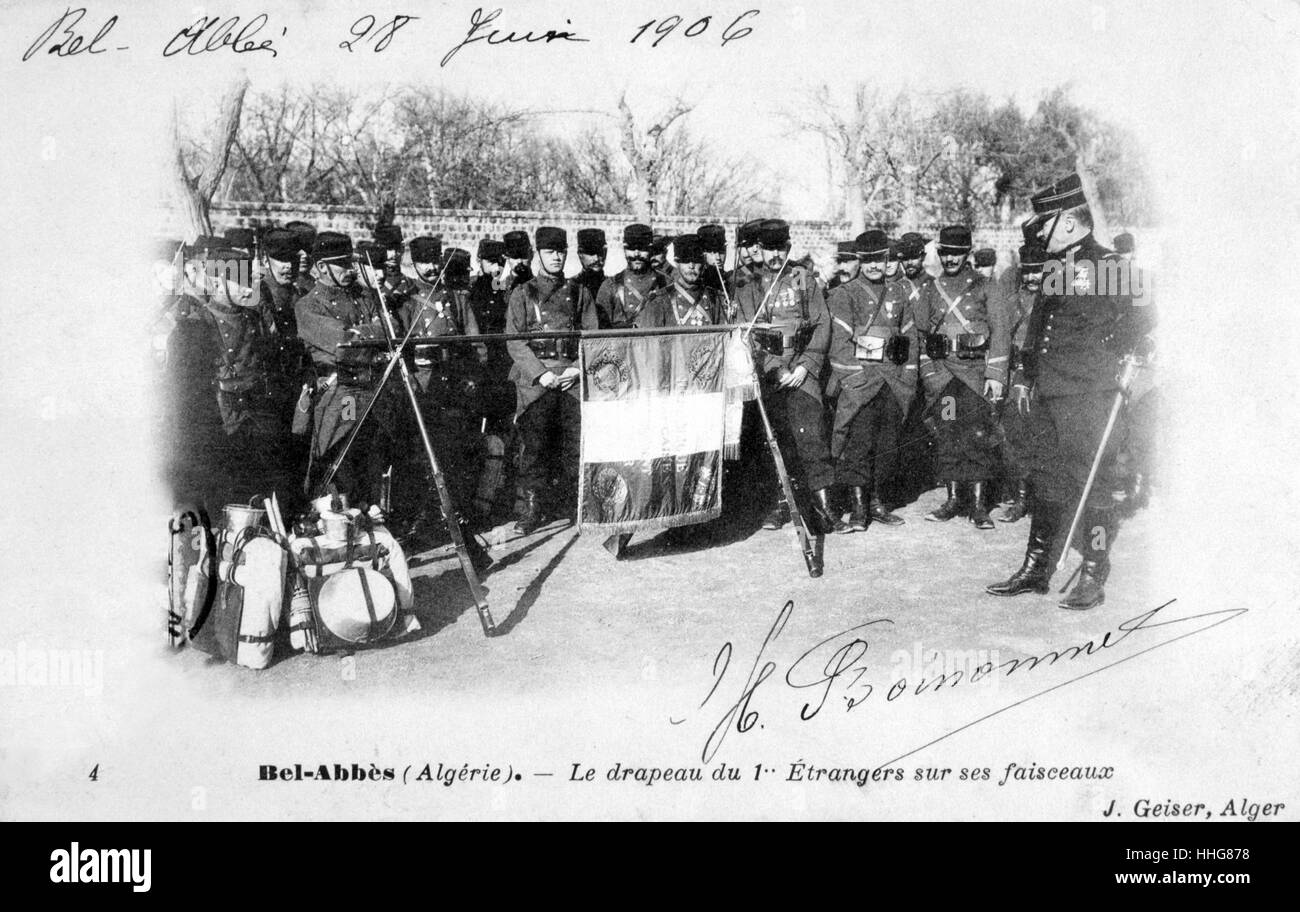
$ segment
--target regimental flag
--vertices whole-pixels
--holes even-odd
[[[721,484],[726,400],[724,363],[725,335],[718,333],[589,339],[582,342],[583,397],[579,524],[607,534],[666,528],[708,521],[721,515]]]

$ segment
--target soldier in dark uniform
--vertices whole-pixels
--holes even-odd
[[[469,306],[482,333],[504,333],[509,295],[514,286],[513,275],[505,267],[506,262],[504,244],[497,239],[485,238],[480,241],[476,251],[480,272],[472,281],[469,294]],[[507,376],[512,363],[505,342],[493,342],[486,345],[487,359],[484,367],[483,408],[489,427],[500,433],[513,416],[515,404],[514,388]]]
[[[972,236],[965,226],[948,226],[940,231],[938,252],[944,273],[922,287],[915,315],[919,328],[928,335],[920,360],[921,379],[925,386],[929,423],[933,430],[935,469],[948,490],[945,502],[926,516],[927,520],[945,522],[963,513],[963,499],[969,520],[981,531],[994,528],[988,513],[988,484],[996,472],[996,433],[991,404],[1003,395],[1009,375],[1010,333],[1004,301],[968,263]]]
[[[299,247],[298,266],[295,282],[300,295],[309,291],[315,282],[315,278],[311,256],[316,236],[316,229],[309,223],[302,221],[294,221],[284,224],[284,229],[292,232],[297,239]]]
[[[705,257],[705,266],[702,278],[702,282],[721,296],[725,288],[728,297],[733,297],[733,272],[725,269],[726,255],[727,251],[726,230],[721,224],[701,225],[696,234]],[[727,323],[733,315],[728,315]]]
[[[759,233],[763,220],[756,219],[743,223],[737,230],[737,257],[736,282],[737,286],[761,273],[763,264],[761,248],[759,244]]]
[[[577,251],[581,269],[574,280],[585,287],[594,302],[606,277],[604,269],[608,251],[605,233],[602,229],[584,228],[577,231]]]
[[[403,272],[401,267],[405,248],[403,232],[400,226],[393,224],[376,226],[372,233],[374,244],[386,250],[387,258],[383,270],[384,292],[391,308],[403,307],[408,298],[415,293],[414,281]]]
[[[227,229],[224,233],[224,240],[228,248],[251,257],[255,256],[257,252],[256,234],[254,230],[249,228],[236,227]]]
[[[623,243],[626,268],[603,282],[594,301],[601,328],[627,328],[635,325],[651,293],[670,284],[669,278],[651,267],[650,250],[653,243],[653,234],[648,225],[634,224],[624,228]]]
[[[252,285],[252,255],[241,249],[207,250],[206,271],[208,294],[205,303],[219,340],[215,366],[216,399],[225,438],[222,448],[222,475],[226,485],[225,496],[229,502],[247,502],[255,495],[268,496],[272,491],[289,493],[297,488],[289,460],[289,412],[286,404],[293,392],[280,370],[279,352],[269,302],[260,300]]]
[[[989,593],[1004,596],[1048,592],[1053,549],[1072,544],[1060,540],[1070,522],[1099,446],[1119,386],[1119,353],[1132,350],[1134,309],[1126,289],[1109,287],[1105,277],[1119,259],[1092,236],[1092,216],[1078,176],[1073,174],[1031,198],[1039,236],[1050,257],[1043,280],[1043,295],[1033,315],[1027,341],[1028,358],[1025,388],[1016,391],[1016,404],[1026,414],[1028,426],[1024,454],[1029,469],[1031,502],[1029,539],[1023,566],[1006,581],[986,587]],[[1106,448],[1079,530],[1084,560],[1079,581],[1060,607],[1083,610],[1102,604],[1109,567],[1109,549],[1114,531],[1113,500],[1115,451],[1123,429],[1117,428]]]
[[[899,280],[907,283],[910,296],[913,291],[919,291],[920,286],[933,279],[924,268],[928,239],[918,233],[908,231],[898,241],[898,253],[902,275]]]
[[[521,435],[520,473],[525,505],[516,527],[521,534],[532,534],[543,521],[542,497],[548,484],[548,457],[555,451],[549,440],[554,432],[559,434],[559,472],[563,480],[562,498],[576,497],[580,452],[580,374],[576,363],[577,340],[569,339],[513,340],[507,346],[514,363],[510,372],[517,391],[516,423]],[[596,309],[586,288],[563,277],[568,243],[564,229],[546,226],[537,229],[536,237],[541,273],[513,290],[507,311],[506,332],[511,333],[598,328]],[[564,511],[572,517],[572,502]]]
[[[898,280],[901,271],[899,258],[900,242],[894,239],[889,239],[889,245],[888,258],[886,262],[885,271],[885,281],[890,282],[894,282]]]
[[[651,268],[665,277],[669,275],[669,265],[667,260],[668,250],[673,240],[673,236],[660,234],[653,234],[649,250],[649,260]]]
[[[212,485],[220,472],[224,438],[214,390],[213,366],[220,356],[220,339],[206,304],[209,293],[204,281],[205,238],[197,238],[195,243],[161,251],[157,267],[160,281],[167,279],[167,294],[162,302],[165,317],[158,322],[162,359],[163,411],[162,416],[163,438],[170,454],[164,469],[177,500],[199,500],[217,509],[225,502]]]
[[[835,479],[825,435],[820,378],[829,341],[830,323],[821,286],[807,269],[789,262],[790,239],[788,222],[772,218],[763,222],[759,239],[764,259],[763,272],[737,289],[738,319],[764,326],[774,344],[780,338],[781,355],[757,347],[754,364],[762,382],[761,392],[778,442],[791,465],[792,483],[812,490],[814,527],[823,534],[833,530],[835,523],[829,491]],[[780,529],[789,518],[778,503],[763,520],[763,528]]]
[[[373,396],[382,368],[376,364],[374,349],[352,350],[338,349],[342,342],[385,338],[376,299],[358,285],[351,238],[338,232],[321,232],[315,239],[312,253],[316,281],[311,290],[294,303],[299,334],[315,367],[317,379],[313,403],[313,457],[321,467],[333,460]],[[393,453],[393,408],[395,401],[390,387],[384,390],[335,477],[339,488],[356,505],[381,503],[382,480]]]
[[[468,250],[457,247],[446,249],[444,256],[444,262],[446,270],[445,279],[448,288],[458,294],[463,293],[467,300],[471,279],[472,258]]]
[[[531,266],[533,251],[531,241],[527,232],[522,230],[516,230],[504,233],[503,240],[506,260],[505,269],[510,274],[513,285],[520,285],[532,278],[533,274]]]
[[[904,416],[916,392],[918,355],[917,332],[912,306],[903,287],[885,279],[890,245],[883,231],[866,231],[861,240],[839,247],[838,257],[852,254],[861,261],[861,269],[845,271],[845,280],[831,293],[827,303],[831,320],[829,359],[832,374],[831,385],[839,389],[831,448],[837,483],[851,490],[852,503],[848,523],[836,519],[835,532],[865,531],[869,522],[898,526],[904,520],[885,508],[880,494],[893,478]]]
[[[262,314],[273,350],[273,373],[279,406],[287,425],[292,428],[295,410],[303,385],[314,383],[314,372],[297,330],[295,303],[302,293],[295,281],[299,262],[299,241],[290,230],[272,228],[264,234],[259,246],[263,267],[255,289],[257,305]],[[286,472],[294,478],[302,479],[307,457],[307,439],[290,434],[284,452]],[[289,501],[292,510],[300,488],[297,484],[281,492],[281,499]]]
[[[698,235],[681,235],[674,239],[674,255],[676,266],[673,284],[654,290],[650,295],[638,321],[638,327],[670,327],[718,325],[725,322],[725,308],[721,294],[704,281],[707,271],[706,253]]]
[[[992,282],[994,278],[994,272],[997,262],[997,255],[994,249],[985,247],[974,251],[972,258],[975,271],[987,281]]]
[[[924,422],[925,412],[921,384],[917,384],[918,390],[906,412],[901,437],[895,492],[900,502],[909,500],[933,487],[933,477],[928,450],[929,434]],[[929,239],[916,232],[907,232],[898,239],[896,252],[899,262],[899,269],[895,280],[904,294],[914,315],[918,304],[922,288],[934,279],[925,268],[926,251]],[[918,324],[918,355],[924,344],[924,335]]]
[[[1023,356],[1032,315],[1040,296],[1046,252],[1040,245],[1021,245],[1019,252],[1020,281],[1012,293],[1008,309],[1011,326],[1012,352],[1011,360],[1012,374],[1010,401],[1004,404],[1001,416],[1003,428],[1003,462],[1012,490],[1012,498],[998,518],[1002,522],[1017,522],[1028,513],[1028,471],[1021,454],[1027,429],[1025,420],[1016,403],[1023,400],[1016,394],[1026,385]]]

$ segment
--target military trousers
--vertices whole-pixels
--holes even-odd
[[[939,481],[968,482],[990,480],[995,473],[997,462],[997,435],[989,402],[961,381],[953,378],[929,404],[927,422],[932,430],[934,469]]]
[[[855,402],[841,393],[835,425],[835,481],[839,484],[852,487],[866,487],[877,490],[892,481],[897,467],[902,425],[904,416],[891,389],[885,383],[867,403]],[[855,408],[855,412],[850,415],[844,413]]]
[[[516,418],[522,446],[519,459],[520,482],[526,492],[543,493],[551,474],[551,458],[557,455],[559,474],[567,494],[569,490],[576,491],[580,458],[581,430],[581,406],[577,398],[568,391],[549,389],[529,405]]]
[[[1116,394],[1112,389],[1075,395],[1033,398],[1027,421],[1028,432],[1023,445],[1023,453],[1029,472],[1029,478],[1038,499],[1072,506],[1077,503],[1097,452]],[[1122,411],[1107,444],[1089,500],[1090,507],[1101,508],[1111,507],[1116,480],[1116,457],[1124,432]]]
[[[810,491],[831,487],[836,478],[826,438],[824,409],[820,400],[800,389],[788,390],[770,388],[763,391],[764,401],[773,430],[793,483],[803,483]]]

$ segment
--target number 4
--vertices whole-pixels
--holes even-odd
[[[99,776],[99,764],[96,764],[90,772],[88,778],[92,781],[97,781]]]

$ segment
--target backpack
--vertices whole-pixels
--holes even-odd
[[[289,629],[293,647],[315,653],[327,653],[370,644],[420,630],[419,620],[409,612],[413,603],[413,589],[405,554],[393,535],[383,525],[369,525],[363,516],[352,526],[346,540],[331,539],[321,535],[296,537],[288,543],[296,573],[289,613]]]
[[[220,561],[217,587],[210,625],[218,654],[234,664],[261,670],[270,664],[274,648],[275,636],[284,607],[289,554],[280,539],[263,529],[244,529],[236,536],[229,560]]]
[[[177,510],[170,523],[168,638],[174,648],[187,643],[201,651],[245,667],[264,668],[270,664],[276,631],[283,611],[288,558],[283,542],[268,531],[253,525],[217,536],[204,512],[189,506]]]

